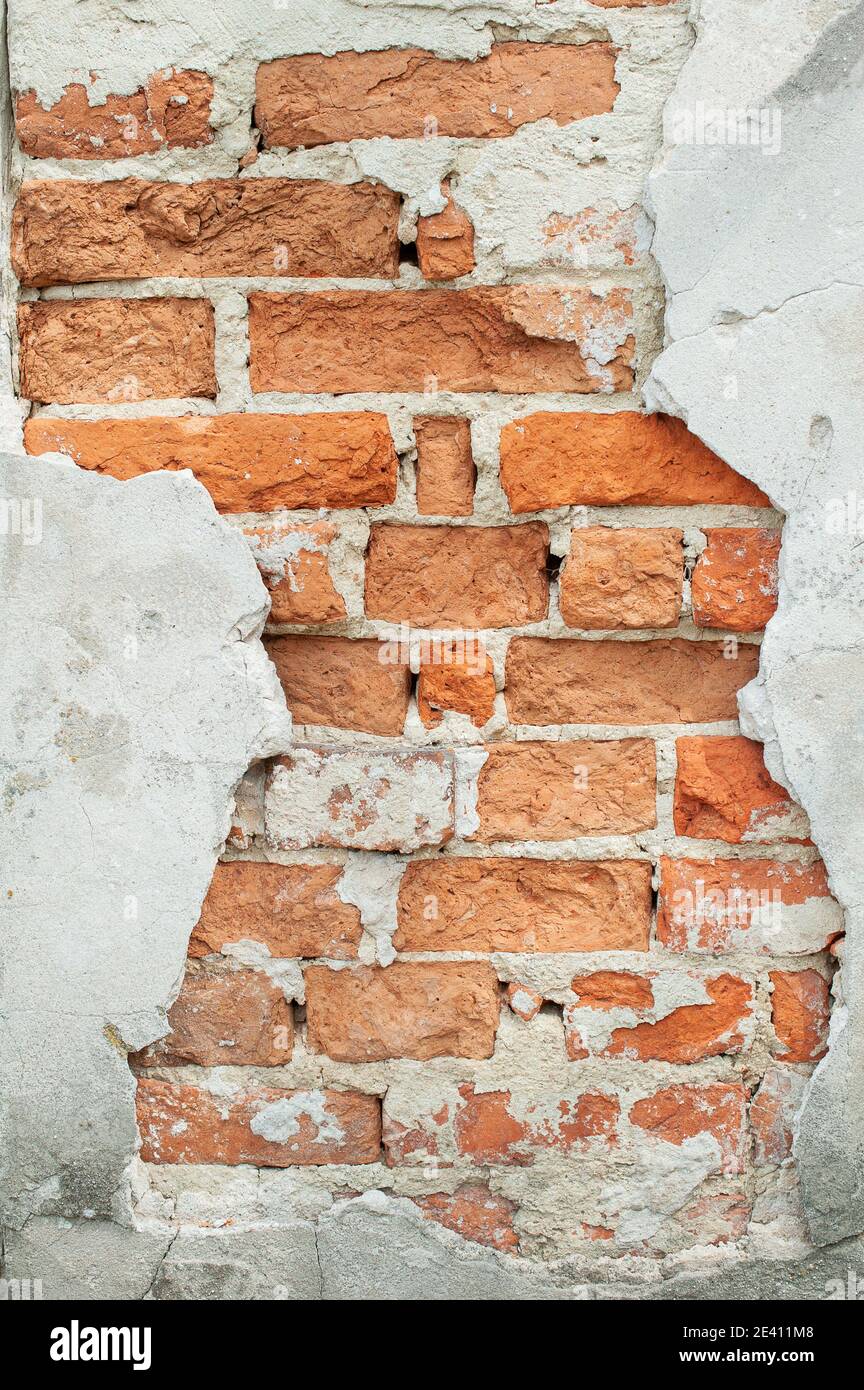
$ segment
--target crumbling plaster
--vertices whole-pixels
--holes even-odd
[[[107,803],[129,807],[130,820],[104,829],[144,837],[154,852],[149,868],[164,869],[169,809],[184,833],[171,857],[171,921],[159,921],[149,944],[156,960],[136,965],[126,923],[118,923],[129,969],[111,953],[105,1015],[80,1021],[56,1046],[75,1048],[62,1082],[49,1090],[65,1106],[74,1104],[68,1076],[85,1071],[81,1082],[96,1089],[80,1103],[103,1115],[109,1095],[122,1121],[107,1126],[98,1163],[75,1140],[62,1164],[38,1159],[55,1112],[32,1122],[33,1150],[24,1153],[5,1236],[6,1273],[43,1271],[48,1296],[233,1298],[821,1297],[826,1276],[863,1259],[860,1242],[845,1242],[825,1254],[797,1249],[794,1262],[755,1258],[744,1266],[719,1250],[663,1268],[556,1261],[543,1267],[480,1251],[425,1221],[408,1201],[374,1192],[333,1204],[332,1183],[357,1186],[357,1173],[255,1174],[251,1171],[189,1172],[188,1193],[169,1186],[188,1175],[165,1174],[166,1196],[142,1186],[129,1161],[134,1143],[130,1073],[102,1028],[130,1047],[164,1032],[161,1011],[177,991],[186,943],[226,828],[232,787],[249,761],[285,745],[283,711],[260,662],[257,642],[266,599],[236,530],[218,521],[203,492],[187,478],[142,478],[131,485],[84,477],[55,463],[10,461],[14,481],[24,468],[32,496],[34,469],[49,470],[43,492],[74,509],[87,489],[88,522],[105,516],[100,555],[99,538],[89,528],[83,545],[96,570],[67,560],[45,579],[69,586],[71,568],[82,606],[95,573],[103,584],[108,556],[113,585],[124,565],[157,565],[170,574],[178,618],[191,593],[203,603],[200,582],[179,590],[174,546],[189,550],[196,565],[209,552],[210,608],[181,620],[196,623],[204,664],[219,664],[222,698],[231,692],[235,728],[226,732],[210,686],[188,690],[185,719],[194,748],[219,751],[223,762],[205,793],[185,781],[190,766],[181,757],[179,784]],[[854,740],[854,673],[840,685],[840,662],[854,660],[854,536],[814,544],[824,533],[817,500],[854,488],[855,389],[860,393],[860,311],[841,243],[834,274],[824,272],[830,249],[816,243],[809,253],[810,282],[793,278],[807,269],[808,253],[778,255],[776,237],[787,232],[789,169],[756,151],[669,149],[651,187],[658,224],[657,255],[669,295],[668,345],[648,385],[649,403],[684,415],[692,427],[790,516],[784,536],[781,608],[763,649],[761,698],[751,693],[745,717],[754,736],[765,737],[778,773],[810,813],[833,883],[847,910],[858,904],[849,820],[837,794],[837,748]],[[96,93],[131,91],[162,65],[220,69],[216,95],[218,130],[214,146],[181,158],[166,154],[87,169],[88,178],[233,176],[250,143],[248,109],[257,59],[305,50],[424,45],[450,57],[486,52],[494,37],[580,38],[609,34],[614,41],[638,34],[635,13],[594,8],[577,0],[536,7],[532,0],[501,0],[498,4],[315,3],[252,10],[243,0],[210,11],[202,37],[199,5],[93,1],[49,14],[33,0],[12,0],[12,59],[14,84],[54,100],[71,76],[99,70]],[[440,207],[438,180],[456,171],[460,201],[489,231],[477,240],[479,281],[525,278],[538,266],[543,220],[589,197],[626,209],[639,201],[658,123],[691,36],[678,6],[656,19],[658,40],[635,39],[645,102],[615,127],[603,116],[564,133],[544,123],[481,151],[469,142],[417,142],[412,158],[396,160],[387,141],[353,142],[327,151],[261,155],[248,176],[283,174],[351,180],[371,175],[407,194],[403,234],[410,239],[416,214]],[[784,160],[791,158],[788,132],[801,83],[822,89],[818,59],[808,62],[829,22],[861,9],[839,0],[695,0],[696,49],[683,70],[677,100],[709,100],[710,91],[724,107],[792,80],[783,94]],[[858,1229],[848,1156],[831,1156],[837,1211],[816,1210],[832,1183],[814,1143],[830,1142],[838,1130],[835,1101],[843,1047],[863,1031],[852,1003],[864,988],[850,949],[842,975],[850,1013],[835,1013],[835,1035],[805,1108],[797,1150],[815,1239],[835,1240]],[[216,304],[221,409],[328,409],[329,398],[249,397],[242,383],[246,343],[239,327],[244,283],[153,281],[77,288],[75,294],[211,293]],[[496,482],[496,442],[502,420],[567,399],[436,397],[434,408],[472,417],[481,519],[507,518]],[[641,379],[657,347],[658,280],[610,264],[615,281],[636,288]],[[14,1086],[41,1086],[57,1054],[44,1048],[44,1012],[12,1065]],[[40,901],[40,924],[47,918],[57,926],[39,949],[60,974],[77,962],[63,954],[70,938],[68,882],[61,881],[53,913]],[[816,115],[801,111],[799,141],[801,190],[817,217],[813,162],[828,188]],[[711,215],[722,167],[741,198],[741,236],[733,247]],[[247,1222],[235,1233],[182,1229],[166,1223],[231,1206]],[[30,595],[22,635],[7,648],[24,662],[42,658],[33,629],[50,611],[41,588],[39,609]],[[860,133],[851,130],[833,146],[845,220],[854,209],[849,149],[860,149]],[[430,408],[429,399],[397,398],[389,412],[398,446],[411,451],[410,415]],[[81,172],[73,162],[15,160],[14,176],[71,177]],[[489,1081],[512,1073],[519,1046],[507,1019],[502,1027],[501,1055],[489,1066]],[[342,895],[365,903],[370,886],[362,856],[347,856],[353,871],[343,876]],[[118,887],[101,881],[76,888],[73,907],[108,892],[103,911],[116,915]],[[57,796],[84,774],[54,745]],[[387,953],[390,914],[365,921],[370,957],[375,946]],[[90,860],[89,830],[68,852],[78,875]],[[809,297],[791,306],[785,300],[815,289],[834,296],[824,318]],[[512,1175],[556,1196],[552,1170]],[[840,90],[825,94],[831,119],[853,121]],[[496,959],[503,978],[509,969],[530,980],[531,959]],[[529,1060],[534,1069],[562,1061],[550,1042]],[[152,674],[156,682],[181,679],[182,667],[166,661]],[[861,1135],[861,1113],[846,1107],[847,1133]],[[249,688],[244,663],[252,661],[266,688]],[[739,377],[739,400],[723,396],[723,378]],[[849,594],[849,610],[827,608],[826,595]],[[150,414],[151,406],[119,405],[111,413]],[[757,207],[766,221],[761,243],[751,229]],[[99,638],[117,642],[127,629],[115,623]],[[33,821],[17,832],[17,850],[33,835]],[[9,406],[12,435],[4,439],[16,449],[16,405]],[[79,1028],[95,1061],[83,1068]],[[127,1195],[130,1180],[138,1198],[133,1226]],[[178,524],[153,527],[153,508]],[[766,291],[775,265],[788,280]],[[604,398],[600,409],[626,408],[627,400]],[[844,785],[856,776],[848,756],[842,762]],[[150,765],[155,747],[143,743],[137,755]],[[68,819],[60,823],[63,857],[69,844]],[[814,363],[810,343],[822,341],[823,353]],[[694,1153],[693,1183],[700,1181],[700,1155]],[[824,244],[824,204],[815,228]],[[560,989],[573,959],[561,959]],[[406,1092],[417,1069],[405,1064]],[[189,410],[189,402],[171,403],[171,413]],[[403,283],[412,283],[412,267],[403,267]],[[182,814],[194,794],[195,816]],[[566,843],[555,851],[565,857],[575,851]],[[273,288],[292,288],[292,281],[273,281]],[[562,266],[561,278],[573,278],[572,266]]]
[[[645,395],[650,407],[675,412],[737,471],[756,482],[786,515],[780,566],[780,603],[762,644],[759,676],[740,696],[743,731],[765,742],[768,767],[807,811],[836,896],[846,910],[847,934],[828,1054],[817,1069],[799,1113],[795,1149],[810,1233],[816,1242],[830,1243],[864,1228],[864,869],[860,846],[864,785],[864,642],[861,497],[864,265],[860,236],[864,199],[858,167],[864,135],[864,5],[846,0],[761,0],[703,0],[694,6],[697,41],[666,114],[666,133],[673,132],[676,113],[695,108],[749,108],[782,116],[781,147],[670,144],[649,185],[657,229],[653,249],[667,287],[667,346],[652,370]]]

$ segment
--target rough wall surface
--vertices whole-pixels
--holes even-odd
[[[8,552],[25,619],[61,629],[42,677],[59,703],[40,787],[19,770],[21,706],[6,730],[7,798],[27,820],[11,856],[13,940],[32,941],[27,875],[43,883],[38,837],[66,843],[76,890],[34,903],[52,971],[35,980],[33,950],[12,950],[4,1008],[32,1030],[48,996],[72,1001],[82,1041],[72,1086],[66,1042],[10,1064],[5,1271],[41,1277],[50,1296],[189,1298],[601,1298],[814,1296],[859,1246],[813,1247],[858,1232],[855,1079],[843,1094],[845,1138],[827,1121],[858,1035],[853,951],[840,972],[848,1011],[830,1009],[844,916],[857,903],[853,852],[830,790],[828,722],[814,720],[814,688],[840,721],[856,715],[835,681],[835,651],[854,650],[850,619],[825,643],[824,597],[852,579],[814,559],[816,484],[832,468],[852,362],[820,366],[791,413],[786,386],[820,318],[807,293],[849,278],[844,220],[829,258],[808,251],[814,89],[842,130],[854,103],[826,31],[852,4],[772,5],[503,0],[481,5],[222,5],[217,21],[184,1],[130,17],[98,1],[53,9],[17,0],[10,7],[15,380],[29,458],[7,462],[9,497],[43,498],[45,541]],[[723,106],[782,105],[780,149],[669,148],[669,121],[711,95]],[[801,168],[802,244],[771,278],[787,183]],[[98,1114],[103,1131],[29,1115],[34,1093],[62,1087],[76,1115]],[[143,927],[113,944],[119,902],[147,903]],[[756,204],[763,207],[766,264],[742,261]],[[833,353],[858,347],[848,316],[824,321]],[[154,662],[130,664],[123,647],[130,624]],[[730,62],[729,45],[752,31],[752,64]],[[84,819],[58,831],[56,806],[73,798]],[[23,728],[41,750],[50,717],[42,710]],[[818,1195],[820,1163],[838,1175],[831,1203]],[[644,187],[654,161],[655,260]],[[75,565],[75,622],[59,597]],[[94,528],[83,541],[72,517],[86,507]],[[824,684],[789,667],[822,662]]]

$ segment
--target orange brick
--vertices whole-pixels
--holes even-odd
[[[380,1103],[376,1097],[346,1091],[257,1089],[228,1098],[195,1087],[140,1077],[137,1092],[137,1118],[142,1140],[140,1159],[153,1163],[250,1165],[268,1167],[371,1163],[379,1161],[381,1136]]]
[[[508,1091],[475,1092],[474,1085],[466,1084],[459,1088],[463,1104],[455,1117],[454,1128],[458,1154],[480,1164],[531,1165],[537,1154],[550,1150],[568,1154],[597,1148],[606,1149],[616,1146],[620,1107],[616,1096],[590,1092],[561,1097],[554,1115],[541,1103],[517,1108]]]
[[[374,639],[352,640],[347,638],[293,635],[267,638],[265,646],[275,666],[295,723],[352,729],[375,734],[396,736],[402,732],[410,701],[411,673],[408,666],[382,662],[382,644]]]
[[[749,1118],[754,1140],[754,1157],[757,1165],[780,1165],[792,1156],[793,1124],[809,1080],[808,1075],[780,1065],[771,1065],[766,1072],[750,1106]]]
[[[741,632],[754,632],[763,628],[776,611],[778,588],[778,567],[781,539],[779,532],[753,528],[731,528],[727,529],[706,529],[707,546],[698,559],[692,578],[693,619],[697,626]]]
[[[473,837],[483,842],[565,840],[584,835],[624,834],[653,827],[656,823],[656,773],[654,744],[648,740],[627,740],[604,742],[582,740],[571,742],[518,742],[491,745],[477,779],[477,812],[480,826]]]
[[[739,476],[673,417],[623,412],[608,414],[551,412],[534,414],[506,425],[501,432],[501,482],[515,514],[579,504],[593,506],[628,505],[685,506],[703,504],[733,504],[766,507],[771,503],[753,484]]]
[[[345,602],[335,586],[329,567],[329,548],[337,535],[337,528],[329,521],[319,521],[307,524],[274,520],[243,528],[271,599],[270,624],[323,624],[337,622],[346,616]]]
[[[633,1104],[629,1114],[630,1124],[668,1143],[680,1146],[688,1139],[703,1134],[713,1137],[720,1146],[724,1172],[738,1172],[742,1171],[745,1136],[745,1117],[746,1091],[739,1085],[717,1083],[705,1085],[671,1085]]]
[[[342,873],[341,865],[284,865],[245,861],[218,863],[190,942],[189,953],[193,958],[222,951],[225,946],[245,939],[261,943],[273,958],[326,957],[345,960],[355,957],[362,932],[359,909],[342,901],[335,890]]]
[[[532,1021],[539,1012],[545,1002],[543,995],[527,986],[520,983],[509,983],[506,988],[505,995],[511,1011],[526,1022]]]
[[[292,1007],[285,1000],[282,990],[262,972],[254,970],[229,970],[217,967],[200,967],[185,974],[180,992],[168,1014],[171,1033],[135,1056],[137,1067],[178,1066],[190,1063],[206,1067],[233,1065],[271,1066],[285,1064],[291,1060],[294,1033]]]
[[[654,1005],[654,995],[650,976],[643,976],[630,973],[606,970],[574,977],[570,987],[577,996],[580,1006],[596,1010],[606,1010],[624,1008],[645,1011]]]
[[[777,1042],[775,1053],[780,1062],[806,1062],[819,1060],[827,1051],[830,1008],[830,984],[817,970],[808,969],[797,971],[772,971],[769,976],[773,987],[772,1000],[772,1022]]]
[[[510,643],[506,666],[505,697],[511,721],[531,725],[574,723],[619,725],[701,723],[730,720],[737,718],[736,692],[757,674],[759,649],[751,644],[740,644],[735,659],[726,660],[723,643],[668,638],[641,642],[515,637]]]
[[[91,421],[38,417],[25,422],[25,447],[31,455],[57,451],[68,454],[79,465],[123,480],[154,470],[189,468],[209,491],[218,510],[225,512],[264,512],[278,509],[351,508],[390,503],[395,499],[398,462],[385,415],[358,412],[297,415],[238,414]]]
[[[469,420],[453,417],[427,416],[414,418],[414,430],[417,447],[417,469],[416,482],[417,510],[420,515],[453,516],[467,516],[473,513],[476,472],[472,455],[470,425]]]
[[[34,90],[24,92],[17,96],[15,107],[16,132],[22,152],[37,158],[114,159],[177,148],[195,148],[211,143],[210,112],[213,90],[213,79],[202,71],[168,71],[153,75],[142,88],[128,96],[109,94],[103,103],[90,105],[87,87],[82,83],[70,83],[56,102],[47,108],[40,104]]]
[[[397,962],[385,968],[358,967],[333,970],[326,966],[312,966],[305,971],[309,1047],[314,1052],[322,1052],[337,1061],[361,1062],[403,1057],[421,1060],[445,1056],[488,1058],[493,1054],[500,1004],[497,978],[491,965],[481,962],[452,962],[430,963]]]
[[[677,768],[674,801],[674,821],[677,834],[699,839],[719,839],[729,843],[774,841],[792,838],[801,829],[800,816],[787,791],[771,778],[765,766],[762,745],[742,737],[693,737],[676,740]]]
[[[163,276],[324,276],[393,277],[398,269],[400,196],[377,183],[338,184],[314,180],[252,178],[203,180],[190,183],[151,182],[135,179],[93,183],[70,180],[35,180],[23,184],[13,214],[12,261],[22,285],[35,286]]]
[[[207,300],[154,298],[137,300],[105,299],[32,302],[18,305],[19,361],[22,397],[39,403],[117,402],[178,397],[215,397],[217,388],[214,360],[215,327],[213,307]]]
[[[565,623],[572,627],[588,630],[675,627],[681,611],[684,570],[682,532],[670,529],[592,527],[573,531],[570,551],[560,575],[560,609]]]
[[[450,193],[449,180],[444,180],[440,190],[447,200],[446,206],[440,213],[418,218],[416,233],[416,245],[419,269],[425,278],[432,281],[449,281],[470,273],[474,268],[474,228],[465,210],[459,207]]]
[[[702,1002],[681,1005],[657,1017],[653,992],[650,1004],[632,999],[629,1004],[618,1003],[614,1007],[632,1010],[637,1021],[610,1030],[601,1016],[598,1028],[597,1005],[589,996],[565,1007],[564,1018],[568,1056],[573,1060],[590,1056],[623,1057],[633,1060],[693,1063],[713,1056],[738,1053],[753,1036],[753,988],[747,981],[729,973],[700,980],[707,998]],[[600,1014],[610,1006],[604,1000]],[[639,1015],[655,1015],[639,1021]]]
[[[673,860],[665,857],[660,860],[661,879],[657,915],[657,940],[669,950],[717,952],[739,948],[795,954],[822,951],[843,929],[842,911],[831,895],[823,862],[808,864],[767,860]]]
[[[548,580],[546,568],[548,529],[540,522],[510,527],[458,527],[387,524],[372,526],[366,561],[365,605],[367,617],[428,627],[483,629],[535,622],[545,617],[548,609]]]
[[[424,727],[435,728],[440,724],[444,711],[454,711],[468,715],[476,727],[482,727],[493,715],[496,690],[492,662],[479,640],[470,638],[448,643],[448,639],[434,639],[425,645],[431,659],[425,659],[421,646],[421,662],[416,693],[418,711]],[[437,640],[437,650],[432,644]]]
[[[464,1239],[505,1251],[515,1251],[518,1247],[518,1238],[513,1228],[513,1216],[516,1206],[507,1199],[492,1192],[487,1185],[478,1183],[462,1184],[454,1193],[438,1193],[412,1199],[426,1217],[460,1234]]]
[[[563,288],[527,285],[415,290],[298,292],[282,294],[254,293],[249,296],[250,378],[253,392],[389,392],[429,390],[531,392],[545,391],[606,392],[631,389],[634,342],[630,291],[616,288],[600,295],[580,287]],[[601,366],[593,356],[600,335],[610,352]]]
[[[285,57],[260,65],[257,76],[255,122],[267,146],[314,146],[331,142],[381,137],[416,138],[432,135],[463,137],[505,137],[527,122],[550,118],[560,125],[611,110],[619,89],[614,76],[616,51],[609,43],[549,44],[516,41],[494,44],[489,54],[475,59],[445,59],[419,48],[396,48],[360,53],[344,51],[329,57],[314,54]]]
[[[538,952],[617,950],[647,951],[651,914],[651,865],[637,861],[600,862],[451,857],[410,862],[405,869],[398,900],[398,930],[393,942],[400,951],[481,951]]]

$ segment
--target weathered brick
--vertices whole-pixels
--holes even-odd
[[[412,1199],[426,1217],[456,1232],[465,1239],[503,1251],[514,1251],[518,1249],[518,1237],[513,1228],[513,1216],[517,1208],[508,1199],[492,1192],[487,1185],[479,1183],[461,1184],[453,1193],[442,1192]]]
[[[398,462],[386,417],[379,413],[337,413],[298,415],[239,414],[88,421],[40,416],[25,422],[25,447],[30,454],[60,451],[71,456],[79,466],[125,480],[153,470],[189,468],[208,490],[222,512],[264,512],[278,509],[351,508],[390,503],[395,499]]]
[[[771,971],[770,978],[772,989],[772,1023],[776,1039],[775,1055],[780,1062],[806,1062],[819,1060],[827,1051],[830,1004],[830,984],[816,969],[793,971]]]
[[[632,1125],[668,1143],[680,1146],[688,1139],[705,1134],[714,1139],[720,1147],[720,1160],[725,1172],[742,1172],[745,1141],[745,1114],[747,1093],[741,1085],[715,1083],[704,1085],[679,1084],[666,1087],[635,1103],[628,1114]]]
[[[453,764],[451,754],[433,750],[395,752],[362,746],[294,747],[291,754],[277,760],[268,777],[265,798],[265,823],[268,844],[279,850],[327,846],[405,853],[429,845],[441,845],[452,837],[454,816]]]
[[[478,639],[465,638],[451,643],[444,639],[437,639],[437,648],[430,653],[437,659],[424,660],[422,656],[416,691],[417,706],[421,721],[428,729],[440,725],[444,712],[453,711],[468,715],[476,727],[482,727],[493,715],[496,690],[491,659]]]
[[[681,611],[684,570],[682,532],[672,529],[590,527],[573,531],[570,552],[560,574],[560,606],[563,619],[571,627],[589,630],[675,627]]]
[[[677,418],[623,411],[610,414],[549,412],[533,414],[506,425],[501,432],[500,479],[515,514],[565,506],[736,504],[767,507],[771,503],[753,484],[739,476],[701,442]]]
[[[656,824],[656,770],[654,745],[650,740],[631,740],[600,742],[582,740],[571,742],[516,742],[490,745],[477,778],[476,812],[480,823],[474,837],[482,842],[567,840],[582,835],[624,834],[651,828]]]
[[[314,1052],[321,1052],[338,1061],[363,1062],[399,1057],[421,1060],[445,1056],[489,1058],[494,1050],[500,1005],[498,982],[493,967],[485,962],[396,963],[384,968],[361,967],[332,969],[326,966],[311,966],[305,972],[309,1048]]]
[[[780,1165],[792,1156],[793,1122],[800,1107],[804,1092],[809,1082],[809,1076],[788,1067],[772,1064],[767,1070],[750,1106],[749,1117],[754,1140],[754,1157],[757,1165]]]
[[[381,1136],[380,1103],[376,1097],[347,1091],[256,1089],[229,1098],[194,1087],[145,1078],[138,1080],[137,1113],[142,1142],[140,1157],[150,1163],[251,1165],[269,1167],[372,1163],[379,1161]]]
[[[762,843],[807,837],[806,820],[785,789],[773,781],[765,766],[762,745],[743,737],[699,737],[677,739],[677,769],[674,800],[674,821],[677,834],[699,839],[717,839],[730,843],[753,842]]]
[[[261,65],[257,72],[255,120],[267,146],[314,146],[331,142],[381,137],[420,138],[425,136],[504,137],[528,122],[550,118],[560,125],[611,110],[619,89],[614,76],[616,51],[609,43],[549,44],[516,41],[494,44],[489,54],[475,59],[446,59],[419,48],[396,48],[360,53],[344,51],[328,57],[314,54],[285,57]]]
[[[410,862],[403,877],[398,900],[398,930],[393,943],[402,951],[478,951],[543,952],[601,950],[647,950],[651,915],[651,865],[634,861],[608,861],[598,862],[451,857]]]
[[[472,457],[470,421],[455,417],[428,416],[415,418],[413,423],[417,449],[416,494],[418,515],[467,516],[473,512],[476,471]]]
[[[664,857],[660,861],[660,885],[657,920],[657,940],[668,949],[681,952],[721,952],[740,948],[778,954],[806,954],[822,951],[843,929],[843,911],[831,895],[823,862],[811,864],[765,860],[675,860]]]
[[[284,1064],[291,1060],[294,1033],[292,1006],[285,1000],[282,990],[259,970],[229,970],[217,967],[199,967],[186,973],[178,996],[167,1015],[171,1030],[167,1036],[135,1056],[137,1067],[178,1066],[191,1063],[206,1067],[233,1065],[271,1066]]]
[[[218,863],[190,942],[189,953],[193,958],[223,951],[224,946],[246,939],[262,944],[274,958],[323,957],[347,959],[355,958],[362,931],[359,909],[342,901],[336,890],[343,869],[337,864],[284,865],[247,861]]]
[[[491,628],[535,622],[545,617],[548,609],[548,579],[546,569],[548,530],[542,522],[510,527],[460,527],[384,524],[372,526],[366,560],[365,603],[367,617],[397,622],[402,620],[421,627]]]
[[[196,148],[211,143],[213,136],[209,122],[214,80],[204,72],[167,70],[153,75],[142,88],[129,95],[108,94],[104,102],[91,105],[87,88],[83,83],[69,83],[60,98],[49,107],[42,106],[33,90],[20,93],[15,102],[16,135],[23,152],[36,158],[113,159],[156,152],[161,149]]]
[[[396,736],[402,733],[410,701],[411,673],[407,664],[392,664],[382,661],[382,644],[374,639],[353,640],[339,637],[293,635],[267,638],[265,645],[278,673],[295,724],[346,728],[375,734]]]
[[[781,539],[779,532],[752,528],[705,529],[708,545],[697,560],[692,579],[693,622],[698,626],[741,632],[754,632],[763,628],[776,611],[778,590],[778,567]]]
[[[676,639],[661,639],[639,642],[516,637],[510,643],[506,666],[505,697],[511,720],[518,724],[538,725],[563,723],[632,724],[672,724],[734,720],[737,716],[736,692],[757,674],[759,651],[753,644],[739,644],[735,659],[726,659],[722,643]]]
[[[583,1152],[592,1148],[607,1149],[615,1147],[620,1109],[617,1097],[599,1092],[576,1093],[554,1098],[554,1103],[517,1102],[508,1091],[475,1091],[474,1085],[466,1084],[460,1087],[462,1105],[453,1119],[457,1153],[479,1164],[531,1165],[538,1153],[552,1150],[567,1154]]]
[[[513,982],[506,985],[505,996],[511,1011],[526,1022],[531,1021],[536,1017],[543,1005],[544,1001],[543,995],[529,987],[520,983]]]
[[[337,528],[327,520],[305,523],[269,519],[243,529],[271,599],[270,624],[325,624],[339,621],[346,616],[345,601],[334,585],[329,563],[329,548],[337,536]]]
[[[595,271],[612,270],[632,265],[647,248],[649,239],[643,227],[645,219],[641,204],[634,204],[624,209],[605,203],[598,206],[587,207],[572,215],[554,213],[547,217],[541,228],[543,239],[542,259],[545,264]]]
[[[588,392],[630,390],[634,344],[630,291],[614,289],[600,295],[580,287],[526,286],[380,291],[340,290],[278,294],[254,293],[249,296],[250,380],[254,392],[388,392],[436,390],[525,392],[552,391]],[[600,337],[606,345],[602,364],[593,355]]]
[[[449,281],[470,273],[474,268],[474,231],[472,222],[465,211],[458,205],[450,192],[449,180],[444,180],[440,190],[447,200],[446,206],[441,212],[418,218],[416,233],[416,247],[419,268],[425,279],[433,281]]]
[[[399,195],[376,183],[335,184],[324,181],[252,178],[203,180],[191,183],[150,182],[133,178],[94,184],[72,180],[37,180],[24,183],[14,210],[12,240],[13,265],[22,284],[34,286],[157,276],[347,276],[392,278],[397,272]]]
[[[56,300],[19,304],[18,312],[20,387],[22,397],[40,403],[117,402],[178,397],[215,397],[217,388],[214,359],[215,328],[213,307],[208,300],[154,298],[133,300],[114,299]]]
[[[586,997],[573,981],[579,1000],[564,1009],[565,1038],[569,1057],[574,1060],[590,1057],[623,1057],[633,1060],[693,1063],[713,1056],[738,1053],[752,1040],[755,1019],[752,1012],[753,988],[750,983],[730,973],[702,978],[694,972],[677,972],[649,975],[644,981],[651,990],[651,999],[637,999],[632,988],[629,1002],[608,1003],[608,981],[601,986],[607,994],[598,1008],[589,983]],[[616,1010],[613,1020],[609,1016],[610,1006]]]

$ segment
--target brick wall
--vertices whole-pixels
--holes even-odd
[[[192,468],[228,522],[245,533],[272,599],[268,646],[295,721],[295,744],[239,789],[233,833],[204,904],[166,1038],[135,1057],[142,1153],[152,1183],[141,1208],[199,1221],[309,1212],[335,1196],[377,1188],[412,1197],[424,1214],[475,1241],[526,1256],[664,1254],[796,1220],[788,1160],[791,1118],[806,1078],[825,1049],[838,914],[802,815],[737,728],[736,692],[757,673],[759,636],[776,605],[781,516],[676,420],[643,414],[638,390],[660,342],[663,302],[638,196],[659,136],[659,112],[689,42],[682,6],[660,0],[594,0],[619,26],[604,37],[498,42],[473,61],[413,48],[261,57],[249,95],[250,148],[224,176],[218,72],[154,71],[137,91],[93,105],[79,82],[47,109],[27,90],[16,101],[21,181],[14,213],[13,262],[20,284],[18,368],[30,454],[61,450],[80,466],[126,479],[153,468]],[[406,192],[425,158],[436,175],[422,198]],[[569,138],[586,142],[576,167],[555,162]],[[254,1196],[230,1178],[260,1168]],[[591,140],[606,152],[592,170]]]

